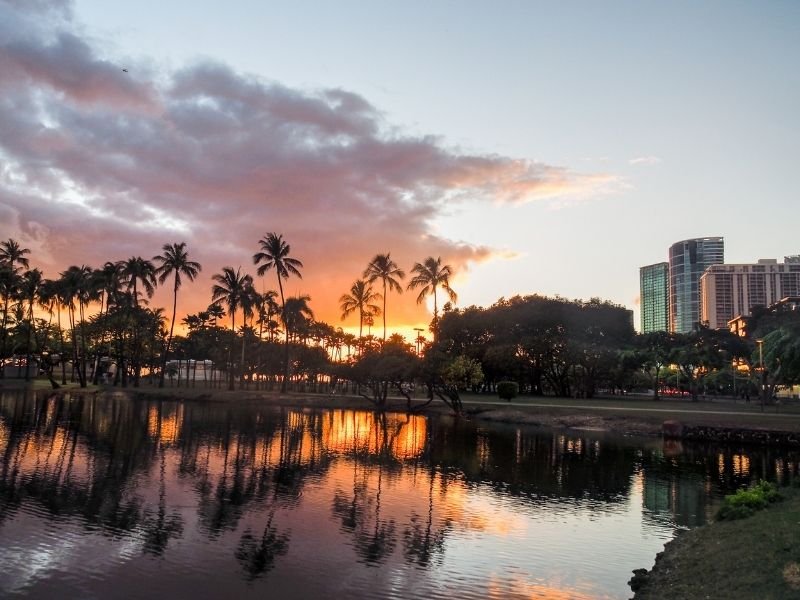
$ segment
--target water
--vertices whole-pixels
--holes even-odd
[[[203,403],[154,402],[2,392],[0,404],[0,596],[40,598],[135,598],[174,597],[211,598],[628,598],[630,570],[651,566],[655,555],[678,530],[707,522],[723,494],[758,478],[785,481],[797,475],[798,456],[785,451],[717,446],[663,445],[660,440],[623,438],[592,431],[580,434],[494,426],[460,420],[342,410],[317,411]]]

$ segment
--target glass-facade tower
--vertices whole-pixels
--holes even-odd
[[[658,331],[668,331],[669,307],[669,263],[663,262],[640,268],[640,298],[641,320],[641,333],[647,333]]]
[[[686,333],[696,329],[700,319],[700,291],[699,280],[704,271],[710,266],[724,263],[724,242],[722,237],[707,237],[680,241],[671,246],[669,252],[669,323],[670,331],[678,333]]]

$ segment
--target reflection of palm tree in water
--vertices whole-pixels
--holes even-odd
[[[424,529],[419,515],[413,512],[410,525],[404,530],[404,555],[407,561],[426,567],[435,553],[443,554],[444,549],[444,539],[446,530],[449,526],[449,522],[445,523],[445,527],[433,532],[433,514],[434,508],[433,493],[436,476],[436,471],[432,467],[429,474],[428,509],[427,518],[424,524]]]
[[[393,553],[397,540],[394,519],[381,519],[381,498],[384,461],[391,459],[389,438],[385,415],[381,414],[380,419],[382,439],[379,440],[379,459],[377,463],[378,474],[376,491],[374,499],[369,496],[369,485],[370,467],[364,468],[359,474],[360,460],[358,454],[359,440],[354,437],[352,451],[353,475],[353,499],[349,501],[343,491],[337,489],[333,501],[333,513],[341,519],[342,524],[341,529],[353,536],[354,546],[360,561],[372,566],[378,565]],[[374,505],[374,516],[367,512]],[[375,521],[370,528],[370,519]]]
[[[382,463],[378,463],[378,480],[375,503],[374,529],[371,536],[365,535],[366,531],[356,536],[356,550],[366,564],[376,564],[381,562],[393,552],[396,544],[395,524],[394,520],[382,521],[380,516],[381,504]]]
[[[235,556],[246,573],[248,580],[252,581],[273,568],[276,558],[285,554],[288,550],[290,536],[287,532],[281,533],[272,525],[275,510],[271,510],[260,539],[256,538],[249,528],[243,534],[236,551]]]
[[[166,468],[165,449],[159,441],[160,463],[159,500],[156,520],[147,519],[144,525],[145,535],[143,552],[159,556],[163,554],[171,538],[179,538],[183,532],[183,520],[178,512],[172,514],[167,517],[166,512]],[[161,420],[159,417],[158,428],[158,439],[160,439]]]

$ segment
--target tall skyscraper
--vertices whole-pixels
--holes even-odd
[[[641,333],[647,333],[657,331],[669,331],[669,263],[662,262],[640,268],[640,291]]]
[[[670,331],[678,333],[686,333],[696,329],[700,320],[700,291],[699,280],[705,270],[710,266],[724,263],[724,242],[722,237],[708,237],[685,240],[675,243],[669,249],[669,323]]]
[[[787,297],[800,297],[800,262],[791,257],[786,257],[784,263],[780,264],[774,259],[763,259],[754,264],[731,264],[715,265],[708,268],[700,278],[700,287],[702,301],[700,319],[711,328],[715,329],[727,327],[728,322],[738,316],[749,316],[755,306],[768,307]]]

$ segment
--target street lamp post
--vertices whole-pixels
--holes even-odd
[[[760,398],[761,410],[763,413],[765,401],[765,372],[763,360],[763,339],[757,339],[756,342],[758,346],[759,352],[759,362],[760,384]]]
[[[424,329],[422,328],[415,328],[413,329],[417,332],[416,341],[415,339],[416,345],[416,350],[418,356],[420,353],[420,348],[421,334]]]

